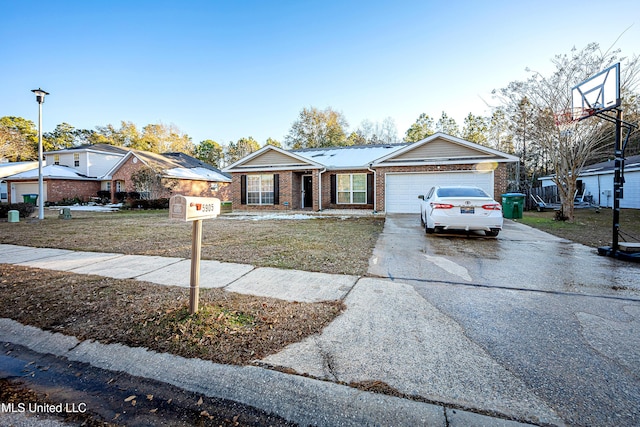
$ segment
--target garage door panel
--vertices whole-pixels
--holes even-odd
[[[493,196],[493,173],[461,172],[443,172],[439,173],[418,173],[396,174],[387,174],[385,178],[385,211],[391,213],[420,213],[420,204],[419,195],[426,195],[430,188],[436,185],[447,186],[445,185],[458,186],[476,186],[485,190],[488,194]]]

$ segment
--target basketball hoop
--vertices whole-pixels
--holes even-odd
[[[573,109],[569,108],[554,114],[554,122],[556,126],[559,130],[562,137],[567,137],[571,134],[573,129],[576,125],[579,120],[575,118]]]
[[[561,131],[566,128],[572,127],[579,121],[583,119],[591,116],[596,113],[596,109],[590,108],[575,107],[573,108],[566,109],[554,114],[554,120],[555,124]]]

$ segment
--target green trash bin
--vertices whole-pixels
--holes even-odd
[[[523,217],[523,211],[525,198],[525,194],[519,193],[506,193],[502,195],[502,206],[503,214],[504,218],[511,219],[518,219]]]
[[[37,204],[38,194],[23,194],[23,202],[25,203],[29,203],[35,205]]]

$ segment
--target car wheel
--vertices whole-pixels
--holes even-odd
[[[498,235],[500,231],[499,229],[492,229],[489,231],[485,231],[486,236],[493,237],[499,236]]]
[[[434,232],[436,233],[440,233],[445,229],[442,227],[434,227]]]
[[[425,231],[427,234],[431,234],[434,233],[434,228],[432,228],[428,227],[428,224],[425,224]]]

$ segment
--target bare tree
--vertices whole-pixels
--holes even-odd
[[[555,182],[558,187],[562,208],[561,214],[568,220],[573,221],[574,198],[577,178],[586,162],[597,157],[607,150],[612,150],[612,141],[614,137],[610,123],[594,118],[577,122],[566,121],[562,113],[570,111],[571,105],[571,88],[615,63],[625,61],[621,66],[621,96],[632,95],[638,83],[639,67],[639,57],[634,55],[631,59],[619,58],[619,50],[601,52],[598,43],[592,43],[580,51],[573,49],[570,55],[556,55],[552,61],[556,69],[549,77],[528,69],[530,76],[526,81],[514,81],[505,88],[494,91],[494,95],[506,105],[508,110],[515,111],[525,97],[532,107],[528,123],[534,125],[528,139],[534,141],[536,146],[548,154],[550,163],[555,173]]]

